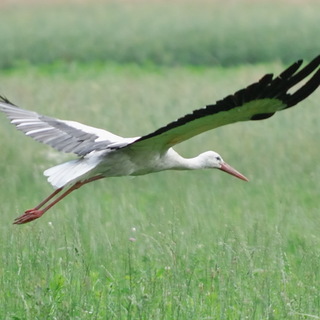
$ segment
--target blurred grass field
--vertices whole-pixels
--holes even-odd
[[[288,63],[301,57],[310,59],[320,51],[319,32],[319,17],[320,5],[319,1],[232,1],[142,1],[101,1],[97,3],[90,1],[82,1],[77,5],[69,2],[41,1],[33,5],[24,0],[14,4],[2,6],[0,12],[0,57],[0,68],[8,68],[26,63],[45,64],[57,61],[79,61],[86,63],[93,61],[127,63],[166,65],[202,65],[209,66],[218,65],[227,66],[245,63],[271,62],[277,60]]]
[[[36,204],[53,190],[42,175],[44,169],[70,158],[23,136],[2,116],[0,120],[1,152],[0,171],[1,175],[0,194],[2,221],[0,228],[0,319],[270,319],[320,319],[320,258],[319,213],[320,167],[317,162],[319,158],[319,104],[320,90],[293,109],[278,114],[270,120],[235,124],[206,133],[178,146],[177,150],[186,157],[212,149],[222,154],[225,160],[250,178],[248,184],[217,171],[179,172],[166,172],[134,178],[111,178],[91,184],[77,191],[37,221],[23,226],[12,226],[12,219]],[[280,1],[274,19],[285,28],[301,19],[301,27],[291,33],[298,33],[305,27],[303,42],[294,50],[276,46],[284,34],[273,34],[276,39],[269,45],[270,57],[249,61],[239,56],[230,63],[221,60],[217,63],[202,58],[198,61],[178,60],[180,45],[171,50],[172,60],[163,63],[163,51],[159,51],[160,61],[149,59],[139,61],[134,55],[130,59],[100,58],[92,52],[91,43],[101,28],[104,5],[46,5],[25,7],[11,5],[0,12],[6,23],[6,29],[1,29],[0,38],[18,39],[15,56],[0,54],[0,92],[21,107],[64,119],[70,119],[106,129],[124,136],[142,135],[194,109],[213,102],[257,80],[265,73],[281,71],[286,65],[286,59],[311,58],[319,53],[314,36],[312,18],[318,3],[294,4],[288,8]],[[133,51],[138,53],[155,45],[155,35],[164,41],[176,42],[175,26],[171,35],[168,25],[181,22],[181,9],[197,36],[198,25],[203,23],[199,38],[210,43],[207,31],[208,7],[227,10],[216,2],[203,4],[203,8],[187,3],[175,3],[171,12],[162,2],[138,7],[131,3],[111,3],[115,20],[127,10],[130,14],[129,25],[135,25],[144,42],[134,41],[131,27],[125,34],[119,22],[108,35],[114,39],[123,39]],[[243,8],[238,2],[234,6],[229,2],[230,12],[246,23],[248,30],[264,30],[255,18],[262,19],[262,7],[248,1]],[[67,49],[75,55],[65,60],[56,46],[36,46],[42,31],[47,42],[65,42],[72,29],[75,33]],[[145,28],[144,20],[153,21],[147,12],[165,13],[164,29]],[[15,21],[24,24],[21,14],[29,19],[31,30],[9,29]],[[106,44],[100,40],[94,43],[96,52],[107,50]],[[236,52],[222,42],[218,49],[238,56]],[[240,40],[226,27],[223,38]],[[86,29],[88,16],[98,24]],[[262,50],[262,44],[251,42],[252,50]],[[59,23],[54,14],[59,8],[62,19]],[[38,30],[39,20],[47,23],[46,27]],[[193,38],[183,40],[192,48]],[[285,11],[290,20],[280,19]],[[129,58],[131,50],[122,48]],[[23,38],[24,32],[30,32],[30,37]],[[271,4],[263,2],[271,11]],[[259,64],[249,65],[256,60]]]

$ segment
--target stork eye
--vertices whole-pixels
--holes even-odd
[[[221,157],[217,156],[216,159],[216,160],[221,161],[222,160]]]

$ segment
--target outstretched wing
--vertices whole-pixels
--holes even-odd
[[[303,60],[295,63],[281,73],[278,77],[274,78],[272,74],[267,74],[259,81],[219,101],[212,105],[208,105],[204,108],[196,110],[173,122],[153,132],[138,139],[131,144],[126,146],[132,148],[148,148],[166,149],[201,133],[224,125],[241,121],[266,119],[270,117],[276,112],[293,106],[308,97],[320,85],[320,55],[298,72]],[[287,93],[290,89],[314,72],[313,76],[303,85],[293,93]]]
[[[61,120],[38,114],[38,113],[22,109],[13,104],[5,98],[0,96],[0,110],[4,112],[17,129],[23,132],[37,141],[47,144],[56,149],[68,153],[74,153],[83,156],[94,150],[101,150],[105,149],[110,145],[116,143],[118,144],[126,139],[104,130],[84,125],[74,121]]]

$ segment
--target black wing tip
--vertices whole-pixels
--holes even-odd
[[[282,72],[278,77],[281,79],[287,79],[293,75],[301,66],[303,62],[302,58],[294,63]]]
[[[305,66],[302,69],[303,59],[298,60],[287,68],[276,77],[272,74],[266,74],[258,81],[238,91],[233,95],[227,97],[217,102],[216,106],[221,108],[224,104],[230,110],[232,107],[230,102],[232,101],[234,105],[240,106],[247,102],[257,99],[272,99],[274,98],[282,101],[285,106],[284,109],[291,107],[302,101],[315,91],[320,86],[320,55],[318,55]],[[270,117],[275,113],[260,113],[252,116],[251,120],[256,120],[265,119]],[[288,93],[288,91],[311,75],[313,74],[309,80],[293,93]],[[210,105],[209,107],[214,107],[214,105]]]
[[[294,106],[300,102],[305,99],[310,95],[319,87],[320,83],[320,68],[312,77],[312,78],[305,83],[302,87],[292,94],[290,96],[287,102],[287,108]]]
[[[320,55],[317,56],[303,68],[298,72],[292,76],[292,77],[289,81],[290,87],[289,89],[300,82],[305,79],[316,70],[317,70],[310,79],[297,90],[293,94],[288,94],[287,107],[288,108],[293,106],[305,99],[315,91],[319,87],[320,83]]]
[[[315,57],[315,58],[310,61],[309,65],[313,65],[318,66],[320,65],[320,53],[319,55]]]
[[[10,103],[10,102],[4,95],[0,95],[0,100],[1,102]]]
[[[297,104],[308,97],[310,95],[319,87],[320,83],[320,62],[320,54],[302,68],[303,59],[298,60],[273,79],[270,79],[270,75],[264,76],[261,80],[267,79],[265,80],[266,85],[264,92],[260,92],[260,99],[263,95],[266,98],[276,98],[282,101],[285,105],[284,109],[291,107]],[[311,75],[313,73],[312,77],[293,93],[288,93],[288,91]],[[253,115],[252,120],[269,118],[263,115]],[[269,76],[270,81],[268,84],[268,76]],[[250,89],[250,86],[245,89],[244,90]]]
[[[0,95],[0,102],[1,102],[12,105],[13,106],[15,106],[10,100],[3,95]]]

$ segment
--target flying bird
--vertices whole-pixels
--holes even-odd
[[[277,112],[294,106],[314,92],[320,84],[320,55],[301,69],[302,59],[296,62],[275,78],[272,73],[265,75],[257,82],[201,109],[196,110],[144,136],[131,138],[124,138],[107,131],[89,126],[73,121],[62,120],[40,114],[17,107],[6,98],[0,96],[0,109],[18,129],[35,140],[51,146],[59,151],[78,155],[78,158],[55,166],[44,171],[44,175],[48,177],[48,181],[56,190],[35,207],[29,210],[14,220],[14,224],[23,224],[37,219],[57,203],[73,191],[90,182],[107,177],[128,176],[142,175],[165,170],[187,170],[216,168],[226,172],[240,179],[248,181],[246,177],[226,163],[219,154],[213,151],[207,151],[193,158],[185,158],[178,154],[172,147],[201,133],[221,126],[241,121],[267,119]],[[287,92],[299,83],[294,92]]]

